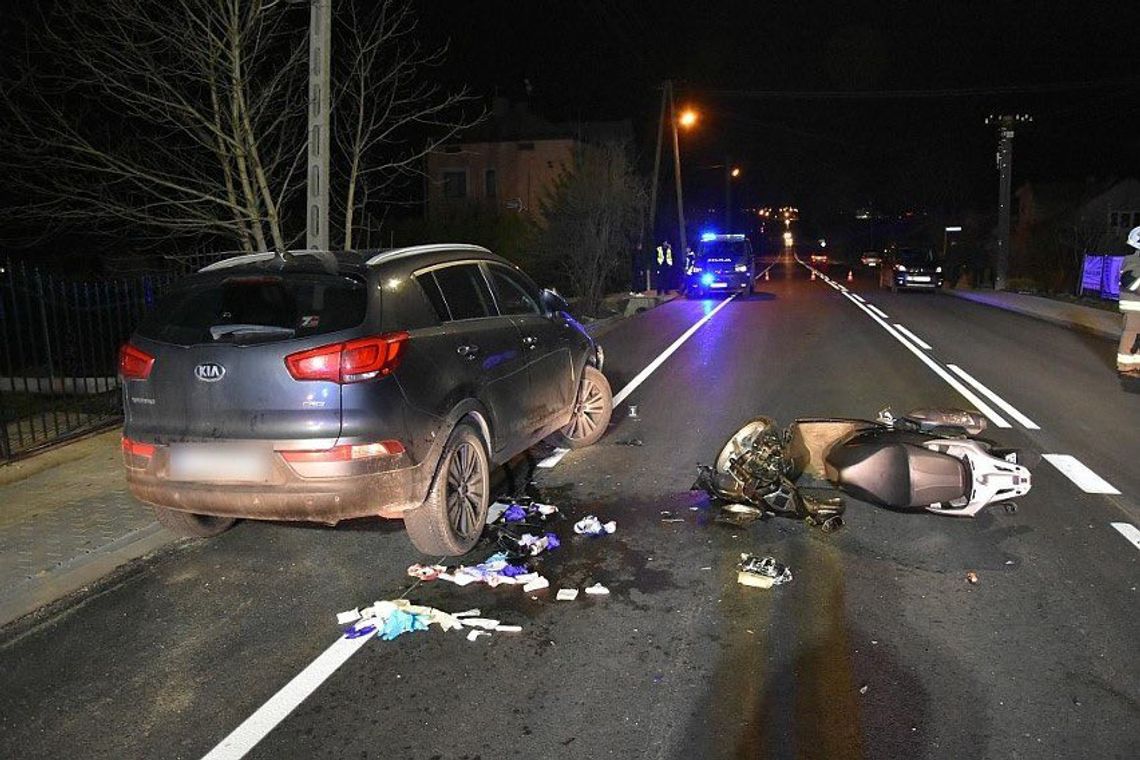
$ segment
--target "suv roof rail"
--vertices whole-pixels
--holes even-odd
[[[482,246],[464,243],[435,243],[389,249],[381,251],[365,261],[366,265],[373,266],[398,258],[434,252],[451,251],[465,251],[491,254],[490,250]]]
[[[234,256],[210,264],[198,270],[198,272],[207,272],[259,261],[266,261],[275,258],[279,254],[272,252],[258,252]],[[297,249],[284,252],[291,256],[313,256],[322,260],[334,254],[330,251],[306,249]]]

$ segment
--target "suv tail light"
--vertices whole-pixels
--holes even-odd
[[[140,380],[147,379],[155,361],[154,357],[126,342],[120,349],[119,358],[119,372],[125,380]]]
[[[405,447],[398,441],[391,440],[374,443],[350,445],[346,444],[322,450],[282,450],[278,453],[289,463],[301,462],[327,462],[348,461],[385,456],[394,456],[404,453]]]
[[[409,335],[402,331],[388,334],[328,345],[288,355],[285,359],[286,368],[295,380],[324,380],[342,384],[358,382],[388,375],[397,368]]]
[[[155,445],[143,443],[124,437],[121,439],[121,445],[125,466],[132,469],[146,469],[155,451]]]

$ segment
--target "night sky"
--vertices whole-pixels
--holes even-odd
[[[956,210],[987,209],[996,197],[995,134],[983,118],[992,111],[1030,112],[1036,120],[1015,139],[1015,181],[1140,175],[1140,3],[1040,2],[843,3],[827,2],[648,2],[625,0],[431,2],[421,0],[422,33],[432,40],[450,39],[449,60],[439,75],[481,93],[524,98],[524,81],[530,81],[532,108],[555,120],[631,118],[643,163],[651,166],[659,81],[673,77],[682,100],[701,109],[704,119],[698,131],[683,137],[686,183],[695,204],[719,202],[723,175],[699,167],[729,159],[745,168],[744,203],[771,204],[794,203],[824,213],[867,204],[889,210],[938,206]],[[867,92],[924,91],[923,96],[885,97]],[[805,97],[820,92],[862,93],[853,97]],[[954,90],[956,94],[926,95],[931,90]]]

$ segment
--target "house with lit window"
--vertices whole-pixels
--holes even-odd
[[[629,141],[632,137],[632,127],[629,121],[608,122],[553,123],[533,113],[525,103],[512,103],[504,98],[496,98],[488,118],[463,134],[459,140],[429,154],[427,158],[426,206],[429,217],[475,204],[502,210],[539,216],[541,203],[559,176],[572,165],[575,151],[584,146],[612,140]]]

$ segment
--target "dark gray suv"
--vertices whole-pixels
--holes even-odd
[[[403,518],[412,542],[427,554],[461,554],[471,548],[483,529],[490,501],[490,469],[554,434],[569,448],[590,445],[604,434],[612,409],[611,389],[601,372],[603,354],[553,291],[539,289],[516,266],[480,247],[459,244],[421,246],[369,254],[304,252],[237,256],[204,268],[173,292],[122,348],[120,359],[125,415],[123,451],[129,485],[134,496],[153,505],[160,523],[183,535],[209,536],[229,528],[237,518],[336,521],[363,516]]]

